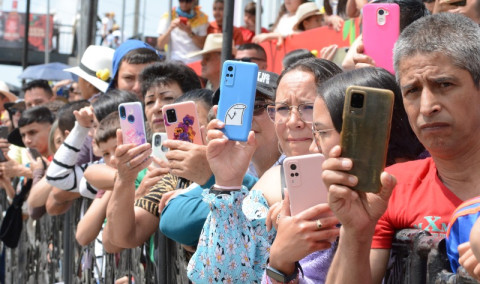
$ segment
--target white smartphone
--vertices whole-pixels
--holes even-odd
[[[168,161],[165,155],[165,154],[169,149],[163,146],[163,142],[168,139],[167,134],[162,132],[157,132],[153,134],[152,139],[152,152],[153,156],[154,156],[165,161]]]
[[[284,161],[283,165],[285,180],[289,195],[290,201],[290,207],[292,216],[318,204],[324,203],[328,203],[327,189],[322,179],[322,164],[326,158],[321,154],[309,154],[307,155],[287,157]]]

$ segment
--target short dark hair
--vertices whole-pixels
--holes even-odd
[[[253,49],[257,51],[257,53],[265,59],[267,59],[267,56],[264,48],[258,44],[254,43],[244,43],[246,44],[239,45],[237,49],[238,50],[246,50]]]
[[[194,89],[200,89],[201,85],[200,80],[196,73],[189,67],[179,62],[159,62],[148,66],[140,73],[140,80],[142,87],[142,93],[143,97],[150,88],[161,85],[168,85],[172,83],[177,83],[183,93],[187,92]]]
[[[23,93],[24,92],[25,92],[35,88],[40,88],[44,90],[48,95],[50,97],[54,96],[53,95],[53,92],[47,80],[34,80],[29,82],[22,88]]]
[[[214,92],[212,90],[204,89],[195,89],[187,92],[175,100],[175,103],[183,102],[186,101],[203,102],[208,109],[209,109],[213,106],[212,101],[213,96]]]
[[[160,61],[160,58],[155,51],[149,48],[136,48],[138,49],[133,49],[126,53],[124,57],[122,58],[121,62],[126,62],[130,64],[143,64]]]
[[[384,69],[369,67],[356,69],[340,74],[336,75],[323,83],[318,90],[318,96],[323,99],[329,112],[336,131],[340,133],[342,130],[343,116],[342,118],[345,98],[345,92],[348,87],[352,85],[386,89],[391,90],[394,94],[394,107],[392,119],[388,153],[387,156],[387,166],[395,163],[395,158],[405,158],[414,159],[425,149],[422,145],[411,129],[403,104],[401,91],[393,75]]]
[[[118,111],[114,111],[108,115],[103,119],[99,122],[99,125],[95,133],[95,141],[98,145],[101,143],[106,143],[109,139],[116,138],[116,132],[120,127],[120,123]]]
[[[42,106],[37,106],[26,110],[22,113],[20,118],[18,122],[18,127],[20,128],[33,123],[45,123],[52,124],[54,120],[54,117],[50,110],[46,107]]]
[[[106,116],[113,112],[118,110],[119,104],[127,102],[138,102],[139,100],[137,96],[129,91],[116,89],[113,89],[102,95],[92,104],[94,111],[95,116],[99,122],[100,121],[103,120]]]
[[[315,58],[308,58],[297,61],[283,70],[277,81],[277,91],[281,81],[284,76],[291,71],[298,70],[312,73],[315,79],[315,83],[318,93],[318,88],[327,80],[337,74],[342,73],[342,69],[332,62],[328,60]]]
[[[245,5],[244,12],[245,13],[256,16],[256,3],[254,2],[250,2]],[[261,12],[263,12],[263,9],[261,9]]]
[[[73,128],[75,124],[76,119],[73,113],[74,110],[79,110],[84,107],[88,106],[91,104],[86,100],[78,100],[80,101],[75,101],[67,104],[60,108],[57,113],[58,127],[63,135],[64,134],[66,130],[71,131]]]
[[[289,52],[285,55],[282,61],[282,64],[284,68],[286,68],[296,62],[302,59],[309,58],[315,58],[315,56],[307,49],[297,49]]]

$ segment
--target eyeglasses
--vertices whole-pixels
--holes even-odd
[[[237,58],[233,60],[238,61],[247,62],[258,61],[266,61],[266,59],[255,57],[243,57],[241,58]]]
[[[258,116],[262,114],[267,108],[269,104],[268,104],[264,102],[255,102],[254,107],[253,114],[254,116]]]
[[[318,146],[318,143],[321,139],[325,137],[326,134],[337,129],[332,128],[330,129],[318,129],[318,130],[314,128],[314,125],[312,125],[312,132],[314,137],[317,144]]]
[[[296,106],[290,106],[285,103],[275,103],[277,104],[267,106],[267,110],[270,118],[274,123],[286,123],[290,117],[293,108],[297,109],[299,117],[303,122],[307,123],[311,123],[313,119],[313,103],[303,103]]]

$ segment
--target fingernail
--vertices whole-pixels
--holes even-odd
[[[357,178],[354,176],[350,176],[349,175],[348,180],[351,184],[356,184],[356,182]]]
[[[350,168],[352,165],[351,161],[347,159],[343,159],[342,162],[342,167],[346,168]]]
[[[222,139],[226,140],[230,139],[225,135],[224,136],[223,134]]]

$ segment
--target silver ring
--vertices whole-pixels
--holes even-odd
[[[126,165],[130,170],[131,168],[130,162],[129,160],[126,164]]]
[[[321,221],[319,220],[321,219],[317,219],[316,222],[317,228],[320,229],[321,229],[323,225]]]

